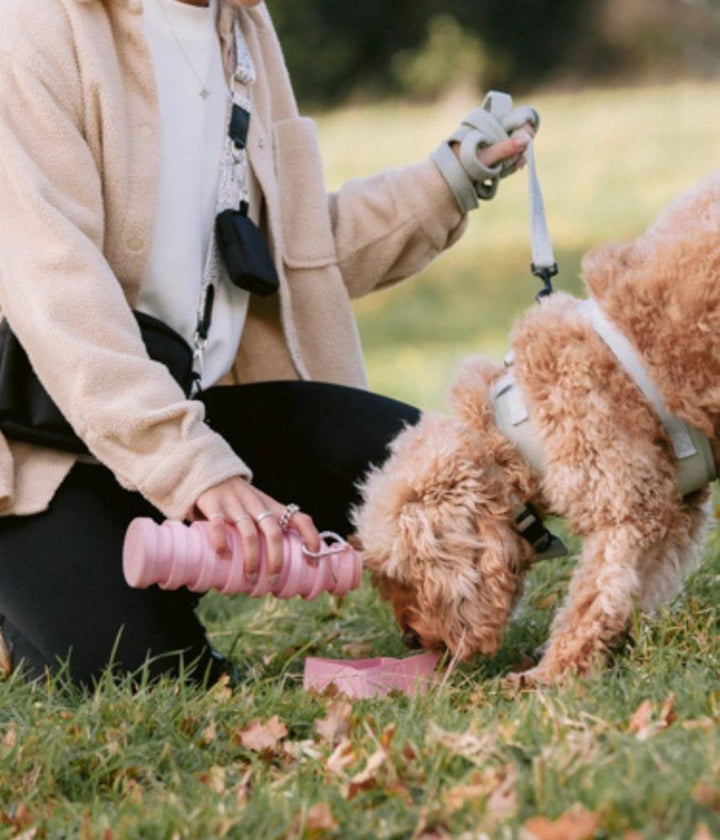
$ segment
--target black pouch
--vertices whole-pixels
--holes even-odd
[[[277,292],[279,285],[279,278],[266,242],[260,230],[241,210],[228,209],[221,212],[216,218],[216,235],[217,243],[231,281],[235,286],[265,297]]]
[[[88,452],[86,445],[76,434],[38,379],[25,351],[5,319],[0,325],[0,429],[9,438],[65,451],[83,454]],[[160,320],[144,313],[134,311],[149,357],[165,365],[188,397],[194,383],[192,350],[184,338]]]

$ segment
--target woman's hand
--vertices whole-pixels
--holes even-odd
[[[231,556],[231,548],[228,542],[227,527],[235,527],[239,533],[243,549],[245,573],[248,577],[257,575],[259,568],[259,541],[261,533],[266,542],[269,574],[274,575],[281,571],[283,556],[283,533],[278,520],[287,507],[253,486],[243,478],[235,477],[224,481],[208,489],[197,498],[194,508],[199,517],[209,521],[211,544],[220,559],[229,560]],[[320,550],[320,537],[311,517],[304,513],[298,512],[291,516],[291,526],[299,532],[306,546],[312,551]]]
[[[522,168],[525,164],[524,153],[535,134],[533,127],[528,122],[523,127],[514,132],[510,138],[478,150],[477,155],[478,160],[487,167],[493,167],[502,162],[509,162],[517,168]],[[452,149],[459,158],[459,143],[452,143]]]

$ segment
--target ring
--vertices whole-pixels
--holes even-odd
[[[255,519],[256,523],[260,523],[264,519],[268,517],[272,517],[274,515],[273,511],[269,510],[265,510],[258,515]]]
[[[252,516],[248,514],[244,514],[242,515],[237,517],[232,520],[233,524],[237,525],[238,524],[243,521],[248,519],[252,520]]]
[[[210,520],[218,518],[225,519],[225,515],[220,512],[216,512],[212,514],[207,518]]]
[[[278,524],[282,531],[286,531],[294,515],[300,511],[300,507],[294,503],[290,503],[285,507],[278,520]]]

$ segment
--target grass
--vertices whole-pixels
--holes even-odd
[[[720,619],[720,540],[712,533],[704,564],[680,598],[650,623],[636,618],[629,639],[605,673],[558,688],[509,697],[500,678],[542,642],[572,566],[572,560],[540,564],[533,572],[524,598],[498,657],[460,667],[425,697],[362,701],[349,705],[339,698],[310,696],[302,690],[302,663],[309,654],[344,657],[404,654],[391,617],[367,583],[341,602],[326,595],[311,603],[206,596],[201,611],[218,649],[233,652],[243,680],[234,692],[221,685],[205,693],[180,682],[166,682],[134,692],[107,679],[88,695],[64,690],[60,679],[30,688],[15,676],[0,685],[0,838],[80,838],[84,840],[207,838],[513,838],[518,837],[704,840],[720,836],[720,654],[717,642]],[[705,106],[719,91],[710,87],[679,86],[669,89],[599,92],[578,97],[542,95],[535,101],[545,120],[537,150],[556,246],[564,266],[562,285],[576,289],[580,254],[609,236],[631,236],[654,216],[664,202],[713,167],[720,113]],[[497,202],[476,214],[466,239],[416,280],[358,304],[372,382],[377,387],[423,405],[438,405],[455,360],[470,350],[502,355],[511,318],[532,301],[533,279],[526,277],[527,247],[523,183],[518,177],[504,184]],[[421,109],[395,105],[329,114],[320,123],[332,180],[407,157],[408,150],[430,148],[463,103],[454,108]],[[362,129],[365,143],[350,142]]]

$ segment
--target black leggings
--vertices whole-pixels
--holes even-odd
[[[68,677],[78,685],[89,685],[111,661],[119,673],[134,672],[146,663],[151,676],[177,671],[193,662],[195,678],[214,680],[223,670],[223,662],[211,649],[195,612],[198,596],[185,590],[163,591],[156,587],[135,591],[124,582],[121,566],[121,551],[125,531],[132,518],[146,515],[160,521],[160,513],[138,494],[122,489],[107,468],[79,462],[64,481],[47,511],[32,516],[0,518],[0,612],[3,636],[10,646],[14,666],[22,661],[29,677],[56,670],[61,660],[69,663]],[[406,425],[418,421],[416,408],[360,390],[321,383],[273,382],[211,389],[203,395],[210,425],[228,441],[253,470],[255,485],[281,502],[294,501],[313,517],[319,529],[349,534],[348,511],[357,496],[355,485],[370,465],[385,460],[388,442]]]

